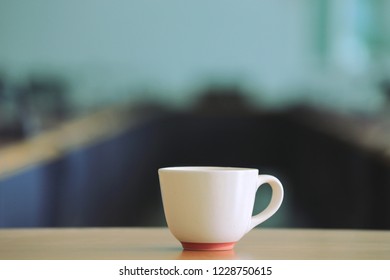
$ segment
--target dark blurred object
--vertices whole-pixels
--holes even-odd
[[[226,113],[226,112],[238,114],[242,113],[247,114],[252,112],[255,110],[248,101],[247,96],[244,91],[243,91],[237,86],[227,86],[223,87],[217,86],[209,86],[204,90],[200,92],[198,101],[194,106],[194,111],[200,113],[210,113],[215,114]]]
[[[12,177],[0,179],[0,190],[1,204],[0,226],[6,227],[33,226],[158,226],[165,225],[157,172],[159,167],[197,165],[250,167],[259,169],[261,173],[274,175],[282,181],[285,188],[285,201],[280,209],[270,221],[281,220],[275,226],[284,227],[336,228],[390,229],[390,159],[388,155],[358,144],[327,129],[334,126],[347,130],[338,119],[314,110],[303,107],[290,108],[283,111],[258,111],[247,109],[247,103],[239,93],[228,94],[226,104],[221,93],[212,90],[191,110],[184,112],[161,110],[147,121],[135,124],[113,138],[73,151],[54,161],[28,169]],[[326,129],[317,128],[316,124],[327,123]],[[236,109],[232,100],[240,100]],[[263,226],[269,225],[267,220]]]
[[[0,76],[0,101],[4,98],[5,92],[5,81],[3,77],[2,76],[1,74]]]
[[[380,84],[380,88],[384,96],[385,100],[385,109],[390,111],[390,79],[386,79]]]
[[[16,116],[15,107],[15,102],[14,102],[11,90],[10,85],[5,76],[6,75],[0,75],[0,146],[11,142],[19,139],[23,137],[23,129],[21,125]]]
[[[36,134],[45,129],[53,127],[65,119],[69,114],[69,103],[67,99],[68,88],[66,82],[61,78],[54,76],[40,76],[32,75],[27,81],[14,84],[3,76],[0,76],[0,132],[1,140],[0,145],[12,142]]]
[[[66,98],[67,88],[65,81],[57,77],[43,76],[44,77],[32,75],[28,80],[25,85],[20,85],[15,88],[15,100],[19,119],[23,127],[24,133],[26,136],[35,134],[44,129],[52,127],[65,119],[69,110],[68,103]]]

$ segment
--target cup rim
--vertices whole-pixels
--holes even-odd
[[[242,172],[242,171],[246,172],[250,171],[251,172],[255,171],[258,172],[258,169],[253,168],[239,167],[232,167],[212,166],[173,166],[171,167],[163,167],[158,169],[158,171],[182,172],[235,172],[239,171]]]

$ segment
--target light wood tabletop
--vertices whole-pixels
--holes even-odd
[[[371,260],[390,259],[390,231],[346,230],[279,229],[254,229],[245,236],[238,242],[233,250],[227,251],[186,251],[182,250],[180,243],[172,236],[167,228],[36,228],[32,229],[0,229],[0,259],[12,260],[19,259],[27,260],[38,259],[42,260],[53,259],[80,260],[85,259],[146,260],[150,259],[163,260],[197,259],[201,260],[216,259],[249,259],[288,260],[294,259],[303,260],[318,260],[325,259],[338,260],[347,259],[354,260],[358,259]]]

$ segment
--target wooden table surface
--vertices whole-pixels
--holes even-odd
[[[253,259],[286,260],[297,259],[301,260],[318,259],[375,259],[390,259],[390,231],[335,230],[280,229],[256,229],[251,231],[238,242],[234,250],[228,251],[183,251],[179,242],[175,240],[167,228],[66,228],[48,229],[37,228],[33,229],[0,229],[0,259],[22,259],[26,260],[37,259],[66,259],[70,260],[93,259],[140,260],[156,259],[160,260],[167,259],[173,260],[180,259]]]

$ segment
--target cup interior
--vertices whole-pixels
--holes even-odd
[[[191,171],[195,172],[197,171],[201,172],[208,171],[251,171],[256,170],[251,168],[232,167],[228,167],[210,166],[182,166],[180,167],[169,167],[161,168],[158,170],[167,171]]]

